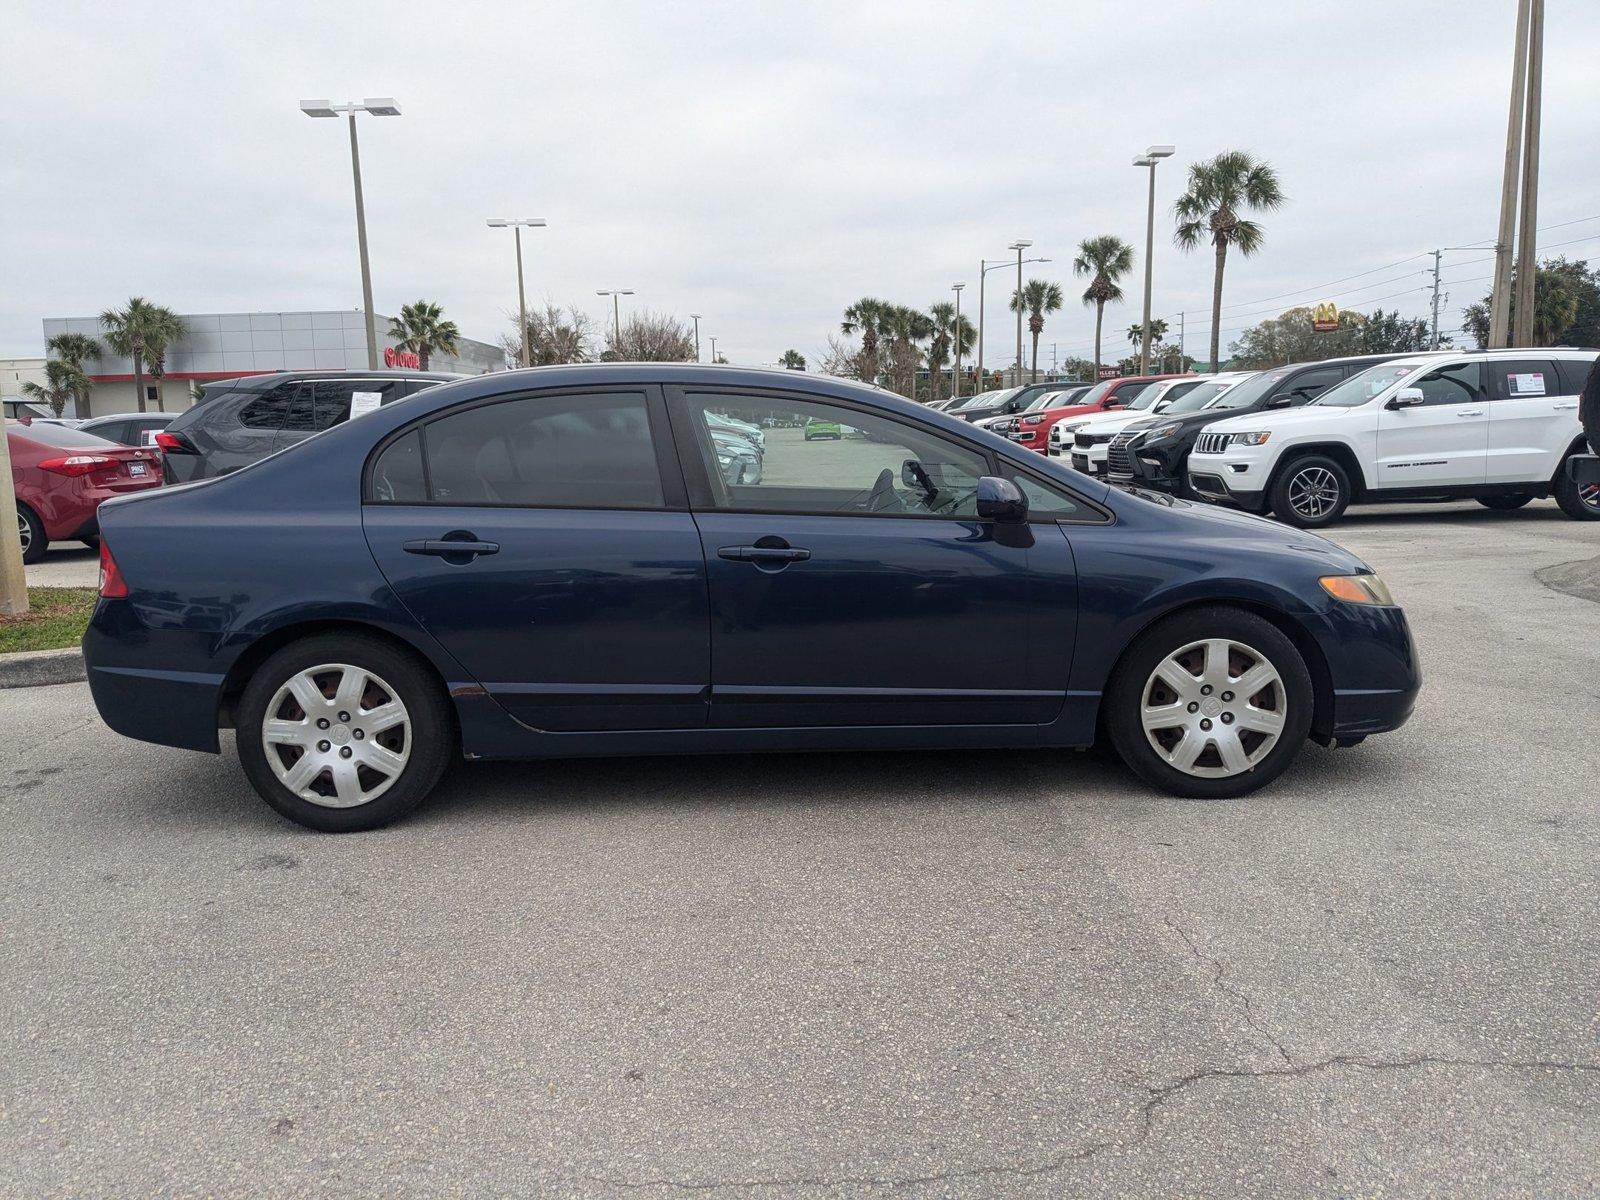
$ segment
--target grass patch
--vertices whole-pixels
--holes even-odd
[[[78,646],[97,601],[97,589],[86,587],[30,587],[28,591],[30,609],[26,615],[0,615],[0,653],[56,649]]]

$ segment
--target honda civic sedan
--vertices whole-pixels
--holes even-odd
[[[363,830],[397,819],[428,796],[451,760],[884,748],[1084,748],[1104,738],[1148,785],[1183,797],[1238,797],[1275,779],[1309,739],[1347,745],[1406,721],[1420,683],[1406,618],[1368,564],[1323,539],[1253,517],[1099,483],[956,419],[850,381],[689,365],[601,364],[514,371],[433,388],[354,419],[232,474],[102,505],[102,592],[83,646],[99,713],[115,731],[154,743],[216,753],[228,728],[251,783],[277,812],[317,830]],[[759,480],[732,478],[719,465],[716,426],[731,419],[769,426]],[[864,438],[806,443],[817,424],[863,431]]]

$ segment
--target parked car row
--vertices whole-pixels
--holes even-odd
[[[25,563],[40,562],[51,541],[76,540],[94,548],[98,543],[98,509],[103,500],[161,486],[163,479],[160,457],[156,450],[118,444],[81,429],[39,421],[26,425],[8,420],[5,425],[16,504],[16,525]]]

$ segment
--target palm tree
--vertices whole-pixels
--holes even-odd
[[[49,405],[55,416],[62,417],[67,401],[88,391],[89,381],[81,367],[61,360],[50,360],[45,365],[46,382],[42,385],[31,381],[23,382],[22,390],[25,395]]]
[[[930,403],[942,398],[943,373],[950,362],[952,354],[957,352],[964,357],[970,354],[976,339],[976,330],[964,315],[957,320],[953,303],[942,301],[931,306],[929,312],[933,325],[933,333],[926,355],[930,379]]]
[[[100,321],[105,330],[105,341],[113,353],[131,358],[139,412],[147,411],[143,383],[144,369],[147,362],[153,369],[152,374],[158,381],[164,373],[164,356],[170,344],[181,339],[187,331],[182,319],[170,310],[134,296],[123,310],[109,309],[101,314]],[[165,411],[159,387],[157,393],[158,410]]]
[[[863,382],[875,385],[880,370],[879,341],[890,306],[881,301],[866,296],[846,308],[840,330],[847,335],[860,334],[862,348],[857,358],[860,376]]]
[[[397,348],[415,353],[418,357],[420,369],[425,371],[429,369],[431,354],[437,352],[454,356],[458,349],[459,330],[454,321],[444,320],[441,305],[423,300],[402,306],[399,318],[391,318],[388,335],[396,340]]]
[[[49,337],[46,344],[47,352],[55,354],[57,358],[82,372],[85,360],[101,358],[102,349],[98,341],[82,333],[66,332]],[[88,398],[89,387],[85,386],[83,390],[74,395],[75,416],[81,419],[89,417]],[[84,383],[88,383],[87,376],[84,372]]]
[[[1224,273],[1228,247],[1237,246],[1243,256],[1252,256],[1261,246],[1265,233],[1258,223],[1241,215],[1244,210],[1269,211],[1281,207],[1285,200],[1275,169],[1242,151],[1228,151],[1207,162],[1191,164],[1187,189],[1174,206],[1177,223],[1174,242],[1183,250],[1194,250],[1209,236],[1215,255],[1210,351],[1213,372],[1220,371],[1220,327]]]
[[[1028,313],[1028,326],[1032,339],[1032,362],[1031,379],[1036,382],[1038,371],[1038,344],[1044,325],[1045,314],[1059,311],[1063,304],[1063,294],[1058,284],[1038,279],[1030,279],[1019,294],[1013,292],[1009,307],[1015,313],[1020,308]],[[1017,363],[1019,373],[1022,364]]]
[[[787,349],[779,361],[780,365],[786,369],[804,372],[807,368],[807,359],[795,349]]]
[[[1118,281],[1132,269],[1133,249],[1115,235],[1100,235],[1082,241],[1072,265],[1074,273],[1080,277],[1089,277],[1090,281],[1081,298],[1085,306],[1094,306],[1096,313],[1094,360],[1095,376],[1098,380],[1102,359],[1102,337],[1104,308],[1107,303],[1122,301],[1125,297]]]
[[[1150,325],[1152,346],[1160,342],[1166,335],[1169,330],[1169,323],[1164,318],[1151,318]],[[1137,345],[1142,344],[1143,332],[1143,325],[1138,322],[1129,327],[1128,336],[1130,343]]]
[[[933,336],[934,328],[932,320],[919,310],[900,305],[888,305],[883,312],[881,331],[888,340],[889,373],[893,390],[909,398],[915,398],[915,379],[921,356],[916,344]]]

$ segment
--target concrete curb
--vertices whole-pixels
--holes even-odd
[[[51,685],[82,681],[87,677],[82,650],[76,647],[57,650],[0,654],[0,689]]]

